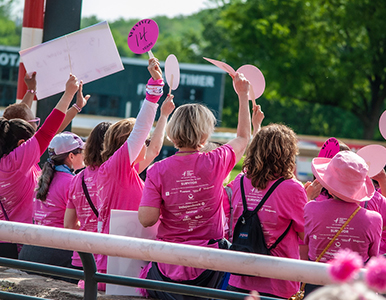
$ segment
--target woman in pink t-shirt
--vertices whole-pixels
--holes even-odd
[[[86,141],[84,153],[84,161],[86,168],[79,173],[73,178],[69,187],[68,197],[68,201],[64,217],[64,228],[77,229],[84,231],[97,232],[98,213],[97,208],[99,205],[99,199],[97,196],[97,176],[100,165],[103,163],[101,155],[105,133],[112,123],[109,122],[101,122],[91,131]],[[72,258],[72,265],[78,267],[82,267],[82,263],[77,252],[75,251]],[[87,192],[89,200],[85,197]]]
[[[65,118],[65,114],[71,101],[79,86],[77,78],[72,74],[66,84],[65,92],[55,107],[42,126],[36,133],[33,127],[26,121],[19,119],[6,120],[0,117],[0,196],[1,200],[0,219],[26,223],[32,223],[33,194],[40,171],[37,166],[41,156],[47,148],[51,140],[54,136]],[[18,254],[16,244],[0,243],[0,256],[4,257],[17,258]]]
[[[280,178],[285,178],[283,182],[279,184],[263,205],[258,214],[263,230],[265,240],[269,249],[288,229],[283,239],[270,252],[274,256],[299,259],[299,247],[298,238],[303,239],[304,233],[303,208],[307,201],[307,197],[302,184],[296,180],[294,175],[296,158],[298,151],[297,141],[295,133],[285,125],[272,124],[262,128],[254,137],[248,149],[243,165],[244,173],[238,175],[233,182],[233,190],[232,202],[235,206],[233,223],[236,224],[243,211],[243,207],[240,182],[241,176],[244,175],[243,181],[248,210],[254,210],[272,185]],[[262,277],[244,276],[239,276],[231,274],[227,290],[246,292],[257,290],[261,295],[284,298],[288,298],[299,290],[299,283],[295,282]]]
[[[223,213],[222,202],[223,182],[236,163],[241,159],[249,140],[251,131],[248,97],[249,83],[242,74],[237,73],[234,79],[237,92],[239,96],[239,121],[237,131],[237,137],[226,144],[212,151],[205,153],[199,151],[205,144],[214,130],[216,120],[212,112],[206,107],[200,104],[185,104],[176,109],[167,126],[167,136],[178,150],[175,155],[156,163],[148,170],[144,189],[138,214],[139,220],[144,227],[152,226],[159,220],[157,239],[162,241],[218,248],[217,240],[223,239],[224,231],[222,219]],[[222,272],[152,262],[141,273],[140,277],[209,287],[216,287],[222,277]],[[151,297],[161,299],[181,299],[186,297],[173,294],[147,290]]]
[[[67,203],[69,185],[74,176],[73,170],[80,169],[84,166],[82,152],[84,147],[84,143],[79,136],[70,132],[63,132],[54,137],[48,147],[49,158],[45,164],[38,182],[34,203],[34,223],[38,225],[49,226],[63,228],[64,215]],[[36,262],[67,267],[71,267],[71,261],[72,251],[29,245],[24,245],[19,255],[19,259]]]
[[[103,146],[102,157],[103,163],[99,169],[97,179],[99,202],[98,232],[109,233],[110,213],[112,209],[127,210],[138,210],[144,184],[139,175],[153,160],[159,153],[162,147],[164,136],[164,131],[168,116],[174,110],[173,95],[168,95],[161,108],[161,113],[154,131],[152,139],[148,148],[145,144],[153,124],[158,105],[157,102],[163,94],[163,86],[162,73],[159,62],[155,57],[149,60],[148,69],[151,75],[146,88],[146,98],[136,119],[132,118],[122,120],[110,126],[106,133]],[[107,268],[107,257],[102,255],[98,257],[97,264],[98,272],[105,272]]]
[[[305,229],[305,243],[309,248],[308,255],[310,260],[315,261],[323,251],[337,232],[351,215],[356,212],[354,216],[325,254],[320,259],[321,263],[329,261],[338,250],[348,248],[358,253],[365,262],[373,256],[378,256],[382,230],[382,216],[377,212],[361,207],[360,203],[368,201],[374,197],[375,190],[372,181],[367,175],[369,167],[363,158],[350,151],[341,151],[332,158],[318,157],[312,160],[312,171],[317,180],[328,192],[333,197],[320,201],[309,201],[304,209]],[[306,284],[306,295],[318,286]]]

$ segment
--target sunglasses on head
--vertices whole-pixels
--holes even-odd
[[[29,123],[33,123],[36,124],[37,127],[39,127],[40,123],[40,118],[39,117],[35,117],[37,118],[28,121]]]

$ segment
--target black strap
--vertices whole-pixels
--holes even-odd
[[[253,213],[257,213],[266,201],[268,198],[280,183],[284,181],[283,177],[277,180],[271,187],[264,196],[263,198],[257,206],[253,211]],[[244,188],[244,184],[243,182],[245,174],[243,174],[240,179],[241,194],[242,196],[244,213],[248,210],[247,205]],[[291,220],[289,225],[284,232],[276,241],[276,242],[269,247],[268,250],[272,250],[273,249],[279,244],[289,231],[292,224],[293,220]]]
[[[8,221],[9,221],[9,218],[5,209],[1,200],[5,199],[3,197],[0,201],[1,208],[5,219]]]
[[[97,218],[98,218],[99,214],[92,201],[88,192],[88,190],[84,180],[84,172],[82,175],[82,187],[87,200],[90,206]]]
[[[284,181],[284,179],[285,178],[281,177],[274,183],[264,196],[263,198],[257,206],[253,211],[253,212],[257,213],[264,204],[268,198],[280,183]],[[243,213],[244,213],[248,210],[245,196],[244,185],[243,180],[245,175],[244,173],[241,177],[240,182],[241,190],[243,205],[243,209],[244,209]]]
[[[283,234],[277,239],[275,243],[271,245],[272,246],[267,249],[271,250],[274,249],[283,239],[287,234],[289,231],[292,224],[293,220],[291,220],[289,225]]]

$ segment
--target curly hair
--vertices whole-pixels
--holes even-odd
[[[8,120],[4,118],[0,118],[0,159],[5,155],[7,155],[16,148],[18,147],[18,142],[21,140],[27,140],[33,136],[35,132],[35,130],[32,125],[24,120],[20,119],[16,119]]]
[[[247,178],[251,180],[252,185],[256,188],[261,189],[265,189],[269,181],[275,180],[281,177],[288,179],[293,178],[295,169],[296,157],[298,153],[297,139],[293,130],[286,126],[281,124],[270,124],[270,125],[263,127],[253,139],[247,150],[246,157],[243,163],[243,168],[246,173]]]
[[[107,161],[125,142],[128,138],[132,131],[134,127],[136,119],[134,118],[130,118],[121,120],[110,126],[106,132],[103,144],[103,150],[101,155],[103,162]]]
[[[176,148],[182,148],[186,147],[195,149],[203,147],[206,142],[214,130],[216,123],[216,119],[212,111],[204,105],[197,103],[189,104],[181,105],[176,109],[166,127],[166,132],[168,137],[174,144]]]
[[[103,162],[102,158],[101,153],[103,149],[103,144],[106,132],[112,123],[110,122],[102,122],[93,128],[93,129],[87,139],[85,148],[84,153],[84,162],[86,166],[90,166],[91,168],[95,167],[99,167]]]

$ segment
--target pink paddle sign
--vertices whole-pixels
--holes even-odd
[[[233,77],[234,76],[236,72],[235,71],[232,67],[225,63],[220,61],[208,58],[202,57],[206,60],[211,63],[215,65],[229,74],[229,75]]]
[[[242,65],[236,72],[242,73],[245,77],[250,83],[249,100],[252,100],[256,106],[256,104],[255,99],[259,98],[263,93],[265,89],[265,79],[261,71],[256,67],[252,65]]]
[[[175,90],[178,88],[180,79],[180,70],[178,61],[175,55],[171,54],[167,57],[167,58],[165,62],[165,77],[167,82],[169,86],[169,94],[171,94],[171,90]]]
[[[333,158],[340,150],[340,148],[339,143],[337,139],[333,137],[332,137],[325,141],[325,142],[322,146],[320,151],[318,155],[318,157]]]
[[[379,120],[379,128],[380,132],[384,139],[386,139],[386,111],[384,111],[381,116]]]
[[[129,47],[131,51],[137,54],[142,54],[148,52],[150,58],[154,57],[151,51],[156,42],[158,38],[159,33],[159,29],[157,23],[150,19],[143,19],[135,24],[130,31],[128,37],[127,42]]]
[[[386,164],[386,148],[380,145],[374,145],[376,144],[372,145],[368,145],[358,150],[357,153],[360,156],[365,160],[369,167],[368,176],[372,177],[376,175],[380,172],[381,172],[384,167]]]

